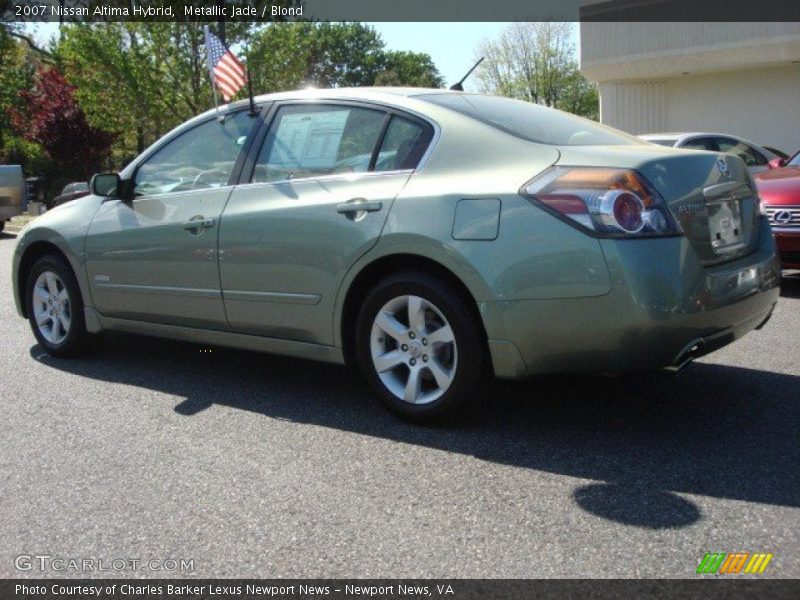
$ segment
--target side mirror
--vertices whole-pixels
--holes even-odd
[[[785,159],[779,157],[771,160],[768,164],[770,169],[772,169],[779,168],[785,166],[786,162]]]
[[[107,198],[118,198],[124,200],[132,199],[133,196],[130,181],[121,179],[118,173],[112,172],[107,173],[99,173],[94,175],[91,180],[90,185],[91,193],[100,196]]]
[[[116,196],[121,180],[117,173],[98,173],[93,176],[90,183],[91,192],[96,195],[104,197],[111,197]]]

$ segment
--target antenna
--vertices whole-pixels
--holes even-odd
[[[454,84],[448,89],[458,91],[463,91],[463,83],[481,63],[486,57],[481,57],[469,70],[464,76],[461,80]]]

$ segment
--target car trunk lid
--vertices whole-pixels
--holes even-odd
[[[712,152],[661,148],[650,144],[645,145],[615,146],[605,148],[600,159],[597,154],[597,148],[583,147],[558,147],[561,152],[560,166],[605,166],[635,169],[649,181],[662,196],[704,265],[713,265],[738,258],[755,250],[758,243],[756,221],[758,214],[758,197],[752,180],[743,161],[736,157]]]

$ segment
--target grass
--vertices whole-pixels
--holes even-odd
[[[35,215],[22,214],[14,217],[8,222],[6,224],[5,231],[13,232],[14,231],[18,231],[28,223],[32,221],[38,217]]]

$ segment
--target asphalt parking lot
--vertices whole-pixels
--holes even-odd
[[[764,576],[800,578],[800,279],[787,280],[775,315],[765,328],[698,362],[678,377],[658,373],[626,378],[555,377],[490,387],[491,403],[473,422],[450,429],[422,428],[399,422],[374,403],[364,385],[345,368],[237,351],[117,334],[108,335],[97,356],[68,362],[43,355],[26,323],[15,314],[9,281],[14,236],[0,235],[0,441],[0,576],[83,576],[87,573],[17,571],[14,557],[29,554],[82,558],[192,558],[195,568],[182,576],[213,577],[692,577],[705,552],[770,552],[775,555]],[[163,576],[164,572],[143,571],[124,575]]]

